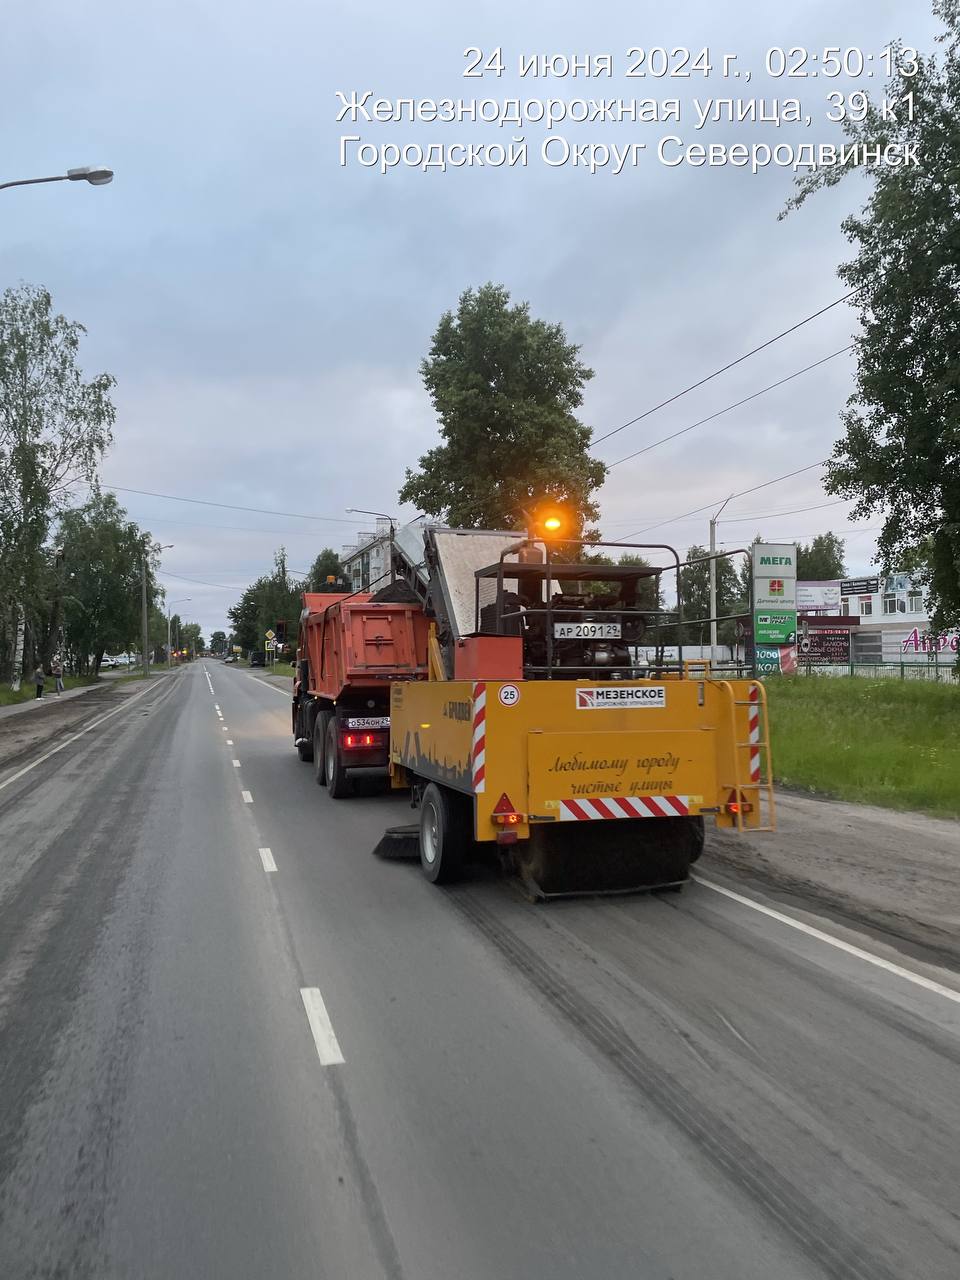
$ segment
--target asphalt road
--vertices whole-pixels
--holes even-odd
[[[682,895],[528,905],[511,882],[488,876],[443,891],[426,883],[413,863],[384,863],[370,855],[385,825],[411,819],[404,799],[379,793],[333,802],[293,752],[286,696],[252,673],[207,663],[161,680],[51,758],[0,769],[0,1276],[376,1280],[847,1280],[957,1280],[960,1252],[960,980],[816,921],[826,939],[700,883]]]

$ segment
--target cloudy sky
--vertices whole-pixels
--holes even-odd
[[[225,609],[285,544],[291,568],[306,570],[320,548],[352,542],[360,528],[349,505],[411,516],[396,504],[404,469],[436,441],[436,423],[416,370],[440,315],[469,286],[497,280],[541,317],[562,323],[595,372],[583,414],[599,438],[842,295],[835,269],[848,252],[838,224],[866,192],[850,180],[778,223],[792,184],[790,170],[661,166],[654,151],[664,133],[692,142],[830,142],[840,135],[825,119],[827,92],[882,85],[881,50],[894,36],[929,51],[937,27],[917,0],[680,3],[414,0],[325,3],[321,0],[174,0],[150,7],[123,0],[49,0],[7,8],[2,96],[2,179],[43,176],[88,163],[115,169],[112,186],[51,185],[0,192],[0,284],[45,284],[63,313],[87,325],[84,368],[117,376],[118,429],[102,474],[135,519],[166,544],[163,582],[178,611],[210,630],[226,626]],[[642,530],[682,549],[707,538],[706,514],[673,519],[828,456],[851,383],[851,356],[843,354],[775,391],[613,469],[601,495],[604,533],[613,539]],[[522,128],[531,156],[526,168],[393,169],[388,175],[339,158],[342,133],[374,143],[505,142],[519,130],[472,124],[337,124],[337,90],[381,97],[681,97],[681,124],[559,124],[553,132],[573,143],[647,141],[650,150],[618,174],[541,163],[542,124]],[[856,315],[844,304],[675,403],[596,446],[610,464],[847,346]],[[870,566],[876,520],[847,525],[847,506],[827,504],[816,469],[731,502],[720,537],[735,547],[759,531],[770,540],[802,539],[829,528],[847,535],[850,572]],[[749,88],[719,79],[625,79],[632,46],[732,53],[754,73]],[[854,47],[874,56],[875,76],[858,81],[766,77],[766,49]],[[717,123],[697,131],[693,97],[801,96],[811,127]],[[613,78],[519,79],[521,53],[613,53]],[[503,49],[504,75],[464,79],[464,48]]]

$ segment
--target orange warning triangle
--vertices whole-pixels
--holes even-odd
[[[496,815],[507,814],[515,812],[515,808],[506,793],[502,793],[500,798],[492,811],[492,815]]]

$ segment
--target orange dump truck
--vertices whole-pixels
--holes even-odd
[[[352,769],[387,769],[389,759],[391,683],[426,678],[428,669],[429,624],[419,603],[392,600],[382,601],[365,593],[337,594],[304,593],[299,626],[292,708],[292,729],[300,760],[314,763],[317,781],[337,799],[350,793]]]

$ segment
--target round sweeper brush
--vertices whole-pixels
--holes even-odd
[[[536,897],[635,892],[683,885],[689,878],[690,866],[700,854],[703,842],[703,819],[678,817],[657,819],[624,819],[534,826],[529,840],[515,845],[514,860],[519,876]]]

